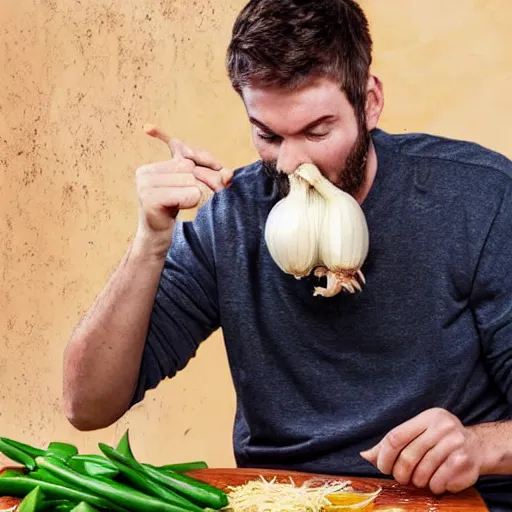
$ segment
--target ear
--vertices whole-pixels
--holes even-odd
[[[367,92],[365,109],[366,117],[366,123],[368,131],[370,131],[376,128],[381,113],[384,106],[384,100],[383,85],[379,78],[374,75],[370,75],[367,85]]]

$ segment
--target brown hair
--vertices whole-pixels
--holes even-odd
[[[367,83],[371,61],[372,42],[366,17],[359,5],[353,0],[250,0],[237,17],[233,28],[231,41],[227,53],[227,68],[230,79],[235,90],[240,93],[243,86],[255,83],[293,88],[314,74],[328,75],[338,80],[354,109],[359,120],[364,116]]]

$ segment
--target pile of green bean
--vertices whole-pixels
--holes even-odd
[[[127,430],[115,449],[103,443],[97,444],[103,455],[93,454],[80,454],[75,446],[67,443],[51,442],[46,449],[41,449],[7,438],[0,438],[0,452],[24,467],[17,469],[8,469],[0,474],[0,496],[13,496],[23,498],[16,512],[56,511],[61,512],[91,512],[105,510],[121,512],[201,512],[221,509],[228,505],[227,494],[222,490],[183,474],[189,471],[209,467],[203,461],[157,466],[139,462],[133,455]]]

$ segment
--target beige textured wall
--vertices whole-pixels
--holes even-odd
[[[54,439],[75,442],[82,451],[96,451],[97,441],[114,443],[129,425],[137,456],[156,463],[200,458],[215,466],[232,466],[231,433],[235,401],[220,333],[204,344],[197,357],[182,374],[147,395],[147,399],[111,428],[91,433],[76,432],[65,420],[60,406],[62,351],[70,332],[120,258],[136,225],[136,201],[133,176],[137,165],[168,157],[164,146],[141,133],[144,122],[156,122],[191,143],[207,147],[228,165],[239,166],[254,158],[243,108],[224,76],[224,53],[233,19],[245,2],[241,0],[90,0],[19,0],[0,3],[0,434],[40,445]],[[475,140],[512,156],[510,131],[512,67],[512,9],[509,0],[363,0],[375,33],[375,70],[385,82],[386,106],[381,126],[392,131],[424,130]]]

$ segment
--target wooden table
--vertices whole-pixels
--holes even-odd
[[[379,484],[383,490],[376,500],[374,512],[484,512],[488,510],[479,494],[472,488],[457,494],[447,494],[441,497],[436,497],[427,491],[399,485],[396,481],[385,479],[367,479],[351,477],[347,480],[365,482],[374,482]],[[248,469],[212,469],[195,470],[188,474],[193,477],[221,488],[236,485],[241,485],[260,476],[269,479],[276,477],[278,481],[289,481],[290,476],[298,486],[308,479],[319,476],[307,473],[272,470]],[[0,497],[0,511],[7,510],[21,500],[14,498]],[[332,479],[332,475],[321,475]]]

